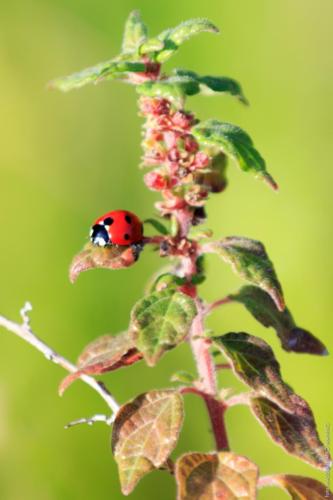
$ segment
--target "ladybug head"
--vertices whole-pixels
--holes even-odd
[[[109,235],[107,230],[104,224],[102,223],[98,223],[100,224],[95,224],[92,228],[90,234],[90,238],[93,244],[97,246],[104,247],[110,243]]]

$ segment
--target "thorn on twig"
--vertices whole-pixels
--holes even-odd
[[[20,313],[22,320],[22,326],[26,329],[30,330],[30,318],[28,314],[33,309],[31,303],[27,301],[24,305],[22,309],[21,308]]]
[[[97,414],[93,416],[88,418],[83,418],[75,420],[65,425],[65,429],[68,429],[75,426],[82,424],[86,424],[90,426],[97,422],[104,422],[106,425],[111,426],[114,421],[115,417],[115,415],[108,416],[100,414]]]

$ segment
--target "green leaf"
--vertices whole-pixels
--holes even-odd
[[[238,293],[230,295],[230,299],[243,304],[246,308],[260,323],[266,327],[273,327],[281,341],[282,347],[287,351],[299,353],[304,353],[320,355],[327,355],[328,352],[324,344],[311,333],[297,326],[292,315],[287,307],[283,311],[279,311],[271,298],[266,292],[255,286],[243,286]]]
[[[147,36],[147,27],[143,22],[141,18],[139,11],[135,10],[130,13],[125,25],[124,33],[123,37],[122,50],[124,53],[137,51],[142,43],[146,40]]]
[[[175,72],[176,76],[181,77],[186,77],[194,83],[198,84],[197,88],[199,93],[205,95],[211,95],[223,93],[229,94],[239,99],[243,104],[248,104],[248,102],[244,95],[241,87],[239,83],[235,80],[227,77],[219,76],[201,76],[196,73],[192,71],[181,69],[176,69]]]
[[[182,456],[177,460],[175,472],[178,492],[177,496],[177,500],[211,500],[222,499],[229,500],[248,499],[248,500],[256,498],[256,494],[258,477],[258,467],[246,458],[231,452],[221,452],[219,453],[188,453]]]
[[[186,77],[171,77],[166,79],[157,81],[153,80],[150,80],[136,86],[136,90],[140,95],[144,95],[150,97],[157,97],[169,99],[177,103],[182,104],[187,95],[194,95],[199,92],[197,83]]]
[[[208,20],[199,18],[197,19],[193,19],[186,21],[175,27],[164,31],[157,38],[165,43],[165,47],[157,56],[157,61],[162,63],[169,59],[185,41],[197,34],[204,32],[218,33],[219,29],[212,23]]]
[[[293,411],[293,403],[292,392],[289,386],[285,384],[281,376],[279,363],[278,363],[270,346],[260,338],[242,332],[240,333],[230,333],[217,337],[213,337],[214,344],[220,348],[225,356],[230,362],[235,375],[251,388],[255,390],[258,395],[261,395],[273,401],[287,411]]]
[[[176,289],[186,283],[186,279],[184,278],[179,277],[174,274],[170,273],[167,273],[169,272],[158,275],[155,280],[151,285],[150,289],[150,293],[157,291],[161,291],[165,289]]]
[[[157,291],[138,301],[134,307],[131,314],[131,328],[134,333],[136,346],[143,355],[145,360],[149,366],[154,366],[166,350],[173,348],[182,341],[189,332],[193,320],[197,312],[194,301],[188,296],[180,292],[173,288],[167,288],[161,291]]]
[[[149,391],[137,397],[132,401],[122,406],[117,414],[112,433],[112,450],[118,465],[120,480],[123,494],[127,495],[133,490],[140,479],[150,471],[163,465],[176,445],[183,422],[184,414],[182,397],[177,391],[169,390]]]
[[[140,54],[148,54],[161,51],[164,47],[164,42],[156,38],[152,38],[147,40],[141,45],[139,50]]]
[[[139,360],[143,357],[137,350],[131,332],[126,331],[116,335],[105,335],[96,339],[92,342],[88,344],[79,357],[77,364],[78,370],[64,378],[60,385],[59,390],[60,396],[77,379],[84,374],[96,375],[115,370],[132,364]]]
[[[82,87],[88,84],[92,83],[96,84],[107,79],[119,79],[127,78],[128,74],[131,73],[143,72],[147,69],[144,63],[135,61],[118,61],[113,59],[67,76],[58,78],[50,82],[48,87],[51,89],[56,89],[65,92]]]
[[[286,474],[284,475],[277,475],[271,476],[273,484],[279,486],[288,492],[293,500],[333,500],[333,495],[325,485],[315,479],[303,476]]]
[[[295,394],[293,396],[294,408],[293,413],[286,412],[282,408],[266,398],[253,398],[251,401],[251,406],[253,413],[263,426],[274,441],[289,453],[317,468],[324,470],[327,468],[330,462],[330,456],[326,448],[321,442],[318,435],[313,415],[309,405],[300,397]]]
[[[191,132],[199,142],[208,145],[220,147],[223,152],[233,160],[243,171],[254,173],[258,178],[262,179],[274,189],[278,189],[278,186],[266,169],[265,161],[254,147],[252,140],[249,135],[237,126],[212,119],[209,119],[194,126]]]
[[[242,237],[231,236],[223,239],[219,241],[208,244],[208,248],[219,255],[223,260],[231,265],[234,272],[244,279],[266,291],[270,295],[277,307],[281,312],[285,306],[281,286],[278,280],[272,263],[270,260],[262,243],[258,241]]]
[[[70,266],[69,275],[71,283],[74,283],[78,277],[80,273],[96,268],[111,269],[119,269],[129,267],[137,261],[138,255],[132,247],[124,246],[116,246],[104,247],[104,248],[93,245],[92,243],[88,243],[80,253],[75,256]]]
[[[160,220],[153,218],[148,218],[148,219],[143,220],[144,224],[149,224],[157,231],[161,234],[166,235],[170,234],[168,229]]]

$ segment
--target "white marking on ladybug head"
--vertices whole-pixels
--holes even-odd
[[[96,237],[93,242],[94,242],[95,245],[102,247],[106,246],[106,241],[101,237]]]

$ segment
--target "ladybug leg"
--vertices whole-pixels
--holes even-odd
[[[144,246],[142,242],[138,242],[140,243],[134,243],[130,245],[131,249],[132,249],[135,260],[135,261],[138,260],[140,254],[143,249]]]

